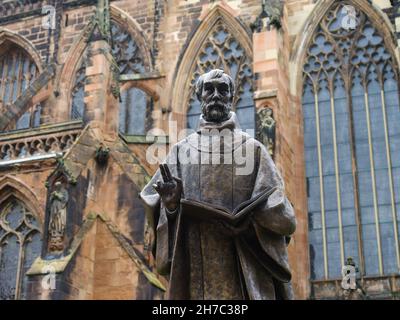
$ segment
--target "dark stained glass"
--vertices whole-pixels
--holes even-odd
[[[11,199],[0,205],[0,300],[7,300],[24,298],[27,280],[25,274],[32,264],[35,259],[40,255],[41,245],[42,241],[37,221],[33,215],[24,206],[21,202],[14,198]]]
[[[153,101],[145,92],[137,88],[131,88],[121,92],[121,100],[119,112],[120,117],[119,122],[120,133],[130,135],[144,135],[151,126],[151,114]],[[141,74],[150,70],[143,60],[143,54],[138,44],[126,28],[113,20],[111,24],[112,46],[112,54],[118,65],[121,74]],[[86,66],[86,51],[80,65],[76,73],[74,86],[72,91],[71,119],[80,119],[84,117],[85,108],[84,99],[84,94]]]
[[[344,1],[333,5],[318,26],[308,49],[307,59],[304,68],[303,106],[306,170],[308,185],[308,202],[311,257],[311,273],[313,279],[334,278],[340,277],[343,260],[351,256],[360,267],[362,251],[364,262],[362,266],[365,275],[392,274],[399,271],[398,258],[398,211],[400,199],[399,190],[400,158],[399,154],[400,132],[398,124],[400,120],[398,80],[391,55],[386,48],[383,37],[365,14],[356,8],[356,24],[348,29],[342,22],[347,13],[343,6],[350,4]]]
[[[130,33],[122,26],[119,23],[112,21],[111,27],[112,41],[112,52],[115,59],[120,69],[120,74],[140,74],[148,71],[144,64],[141,50],[137,43]]]
[[[241,45],[236,39],[234,34],[229,31],[223,23],[219,21],[211,32],[208,38],[203,45],[200,51],[194,72],[194,76],[191,80],[191,87],[189,97],[189,105],[187,113],[187,126],[191,129],[195,129],[201,112],[201,107],[195,95],[194,86],[199,76],[213,69],[218,68],[223,70],[229,74],[234,80],[236,89],[236,96],[233,102],[233,106],[243,130],[249,129],[254,130],[255,126],[255,118],[253,96],[251,60]]]
[[[72,90],[72,95],[71,118],[73,119],[79,119],[83,118],[84,114],[84,92],[85,82],[86,64],[86,60],[84,56],[78,69],[75,76],[75,82],[74,86]]]
[[[22,94],[35,79],[38,74],[38,68],[32,59],[28,56],[24,50],[16,46],[11,46],[11,48],[4,53],[0,58],[0,104],[6,105],[11,104]],[[39,105],[32,107],[17,120],[15,129],[25,129],[38,126],[40,123],[40,113],[41,109]]]

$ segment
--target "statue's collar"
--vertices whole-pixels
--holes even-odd
[[[222,122],[217,123],[213,122],[209,122],[204,119],[202,114],[200,117],[199,125],[197,131],[199,134],[203,131],[213,130],[217,130],[220,131],[226,129],[231,130],[240,129],[240,126],[237,118],[236,113],[231,111],[228,119]]]
[[[225,121],[220,123],[206,122],[201,115],[197,132],[188,136],[186,140],[191,146],[202,152],[215,153],[222,153],[231,152],[235,150],[249,139],[250,137],[247,133],[243,132],[240,128],[236,114],[234,112],[230,112],[229,118]],[[215,130],[219,131],[221,139],[212,139],[215,134],[219,135]],[[225,129],[228,130],[221,131]]]

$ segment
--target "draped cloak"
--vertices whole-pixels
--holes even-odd
[[[169,283],[167,298],[172,299],[250,299],[259,300],[282,299],[292,299],[291,276],[287,255],[287,245],[291,234],[295,231],[296,223],[293,207],[285,196],[283,181],[265,146],[240,129],[235,113],[231,112],[229,119],[219,124],[207,122],[201,117],[198,130],[173,146],[165,161],[168,165],[173,176],[179,177],[183,184],[183,198],[200,201],[216,206],[223,207],[230,211],[247,201],[246,205],[250,204],[253,198],[268,189],[275,188],[269,198],[257,205],[246,218],[249,222],[241,235],[231,236],[218,221],[197,220],[185,214],[180,206],[174,219],[169,216],[152,185],[162,178],[159,169],[141,192],[140,196],[145,205],[147,217],[154,234],[153,252],[155,256],[157,272],[168,277]]]

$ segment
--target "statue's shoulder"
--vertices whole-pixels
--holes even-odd
[[[195,132],[180,140],[174,144],[172,145],[170,145],[170,152],[175,152],[178,150],[188,146],[191,145],[195,144],[195,143],[198,139],[198,134]]]
[[[261,142],[254,138],[249,135],[248,136],[247,143],[254,145],[256,147],[262,147],[264,146]]]
[[[233,132],[233,144],[235,149],[240,146],[245,144],[248,146],[252,146],[256,148],[260,148],[264,145],[244,131],[239,129],[236,129],[231,132]],[[191,146],[192,147],[199,148],[199,141],[200,133],[194,132],[179,141],[171,147],[176,150],[176,149],[180,149]]]
[[[248,145],[251,145],[255,147],[262,147],[263,145],[262,143],[254,138],[249,134],[246,132],[242,130],[235,130],[235,137],[236,139],[239,138],[245,143]]]
[[[175,145],[175,146],[179,148],[182,147],[189,145],[191,145],[195,144],[198,140],[199,134],[196,132],[189,134],[188,136],[178,141]]]

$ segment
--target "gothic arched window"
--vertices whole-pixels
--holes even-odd
[[[128,135],[145,135],[147,131],[151,128],[151,113],[153,105],[153,100],[143,90],[133,87],[121,92],[121,99],[119,113],[119,129],[121,133]],[[142,52],[139,46],[130,33],[119,24],[113,21],[111,26],[112,42],[112,49],[113,55],[116,60],[122,74],[142,74],[149,71],[144,61]]]
[[[120,131],[124,134],[138,134],[143,135],[151,122],[150,119],[150,114],[152,107],[152,99],[143,91],[137,88],[131,88],[121,93],[120,114]],[[138,44],[132,36],[130,32],[117,22],[112,19],[111,24],[112,48],[112,53],[118,65],[121,74],[141,74],[150,71],[144,60],[143,55]],[[81,64],[76,73],[74,86],[72,90],[72,97],[71,118],[76,119],[82,118],[84,114],[84,94],[86,63],[86,58],[83,57]]]
[[[16,45],[11,45],[0,57],[0,105],[6,105],[11,104],[25,91],[38,75],[38,69],[35,63],[25,51]],[[40,113],[41,109],[40,104],[32,107],[18,119],[15,129],[23,129],[38,126],[40,123]]]
[[[332,6],[316,28],[307,51],[306,62],[304,66],[303,105],[306,170],[308,194],[309,234],[312,279],[324,279],[341,278],[341,269],[348,257],[352,257],[360,269],[362,275],[382,275],[400,272],[398,228],[400,204],[400,122],[398,67],[387,46],[379,26],[375,25],[367,15],[346,0]]]
[[[253,97],[251,60],[248,52],[246,52],[235,36],[220,19],[210,32],[208,37],[201,49],[196,62],[196,66],[191,81],[191,85],[188,105],[187,118],[187,127],[191,129],[196,129],[197,124],[201,111],[200,103],[196,97],[194,87],[199,76],[213,69],[218,68],[223,70],[229,74],[233,79],[235,83],[236,93],[233,103],[233,108],[237,115],[243,130],[255,128],[255,115]]]
[[[119,67],[121,74],[140,74],[148,71],[144,63],[143,56],[138,44],[132,36],[123,26],[116,22],[112,20],[111,26],[112,48],[112,52],[115,59]]]
[[[24,297],[26,286],[26,273],[36,258],[40,255],[42,242],[39,225],[33,214],[17,199],[13,197],[0,205],[0,300],[20,299]]]

